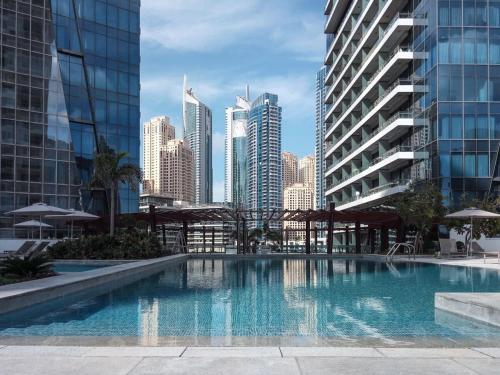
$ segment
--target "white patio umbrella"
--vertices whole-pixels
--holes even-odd
[[[36,203],[29,206],[8,212],[7,214],[17,215],[19,216],[38,217],[41,224],[42,217],[53,214],[67,214],[71,212],[71,211],[57,207],[48,205],[44,203]],[[42,225],[39,226],[40,234],[40,240],[42,237]]]
[[[41,222],[37,220],[31,220],[27,221],[15,224],[14,227],[23,228],[52,228],[52,226],[46,223]]]
[[[483,210],[473,207],[470,208],[467,208],[463,210],[452,213],[445,216],[446,218],[465,219],[470,219],[470,234],[467,247],[467,255],[469,255],[469,250],[471,249],[473,230],[473,219],[496,219],[500,218],[500,214],[498,214]]]
[[[100,217],[83,211],[69,210],[70,213],[66,214],[52,215],[47,215],[45,219],[49,219],[62,220],[67,222],[70,221],[71,223],[71,227],[70,238],[73,238],[73,227],[74,221],[93,221],[99,219]]]

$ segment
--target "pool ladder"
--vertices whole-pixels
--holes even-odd
[[[413,255],[413,259],[415,259],[416,258],[415,253],[415,249],[414,245],[406,243],[395,243],[391,248],[387,254],[386,257],[386,261],[392,261],[393,258],[396,252],[401,248],[407,249],[408,253],[408,258],[411,259],[411,255]]]

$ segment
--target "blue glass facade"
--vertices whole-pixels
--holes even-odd
[[[37,202],[43,202],[65,208],[85,209],[101,214],[107,211],[104,192],[91,191],[88,187],[93,167],[92,160],[95,151],[107,147],[116,151],[127,151],[131,162],[139,164],[139,2],[126,0],[97,1],[93,0],[6,0],[1,3],[1,84],[0,236],[12,236],[12,219],[5,212]],[[119,193],[119,205],[121,212],[138,211],[138,194],[130,192],[126,186],[122,186]]]
[[[417,107],[422,110],[421,116],[427,119],[429,126],[417,135],[423,139],[430,156],[429,163],[426,168],[431,179],[438,184],[448,204],[457,205],[465,199],[481,198],[488,194],[499,194],[493,178],[498,176],[497,162],[500,140],[500,0],[481,1],[467,0],[426,0],[418,2],[414,13],[426,15],[428,25],[415,28],[413,42],[416,51],[425,51],[428,57],[415,65],[415,74],[425,79],[427,89],[426,93],[417,103]]]
[[[278,104],[278,96],[274,94],[264,93],[253,102],[249,114],[247,138],[248,160],[248,173],[247,208],[251,210],[262,210],[267,216],[273,211],[283,210],[282,195],[282,173],[281,150],[281,108]],[[264,223],[260,219],[249,223],[250,227],[263,227]],[[280,229],[281,222],[271,222],[268,226],[272,229]]]

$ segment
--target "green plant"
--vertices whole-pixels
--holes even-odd
[[[136,165],[129,163],[125,163],[124,161],[128,154],[125,152],[114,153],[107,151],[95,155],[94,160],[94,170],[92,180],[92,185],[101,187],[110,192],[110,236],[114,236],[115,226],[115,212],[116,194],[120,183],[124,184],[128,183],[132,191],[136,191],[140,182],[142,181],[142,170]]]
[[[52,266],[48,257],[41,255],[24,258],[11,257],[4,260],[0,263],[0,273],[6,277],[11,278],[30,279],[52,274]]]
[[[122,232],[112,237],[105,235],[85,236],[78,239],[62,241],[48,248],[49,253],[53,259],[145,259],[154,258],[166,255],[162,250],[161,244],[156,236],[145,232],[130,229]]]

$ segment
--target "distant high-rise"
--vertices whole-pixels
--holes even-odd
[[[265,216],[276,210],[281,210],[283,206],[282,201],[282,173],[281,150],[281,108],[278,104],[278,96],[274,94],[264,93],[253,102],[251,107],[248,125],[248,187],[247,208],[254,210],[263,210]],[[264,223],[258,219],[250,223],[250,226],[262,228]],[[277,229],[281,227],[278,222],[269,223],[269,228]]]
[[[195,204],[202,204],[211,203],[213,198],[213,182],[212,159],[212,111],[196,97],[192,89],[187,89],[187,80],[184,76],[183,95],[183,112],[184,138],[193,152],[194,162],[194,176]]]
[[[244,97],[237,96],[235,106],[226,108],[225,147],[225,170],[224,193],[224,201],[228,203],[234,203],[235,206],[241,206],[246,203],[247,175],[247,129],[249,112],[251,105],[249,98],[249,90],[247,85],[246,96]]]
[[[325,126],[325,117],[326,107],[325,103],[326,91],[325,83],[326,71],[326,67],[323,66],[316,75],[316,103],[315,126],[315,146],[316,168],[315,197],[317,210],[325,208],[325,146],[324,139],[326,127]]]
[[[314,209],[315,202],[314,197],[315,193],[312,185],[306,185],[298,183],[284,189],[284,210],[307,210]],[[290,231],[287,237],[291,240],[305,241],[305,222],[287,221],[284,224],[285,228],[297,230],[295,231]]]
[[[175,127],[170,124],[170,119],[165,116],[160,117],[156,117],[144,124],[144,192],[146,193],[169,197],[179,200],[192,203],[194,201],[193,168],[193,154],[191,149],[183,140],[175,139]]]
[[[298,159],[296,155],[285,150],[282,154],[282,167],[283,185],[283,189],[289,187],[298,182]]]
[[[175,127],[170,124],[170,120],[167,116],[153,117],[149,122],[144,123],[143,136],[143,167],[144,189],[149,193],[153,193],[160,194],[160,175],[161,171],[160,164],[160,148],[166,145],[167,142],[175,138]]]
[[[302,184],[306,186],[310,186],[314,191],[315,186],[316,172],[315,174],[316,161],[315,156],[309,155],[299,160],[299,166],[298,181]]]

